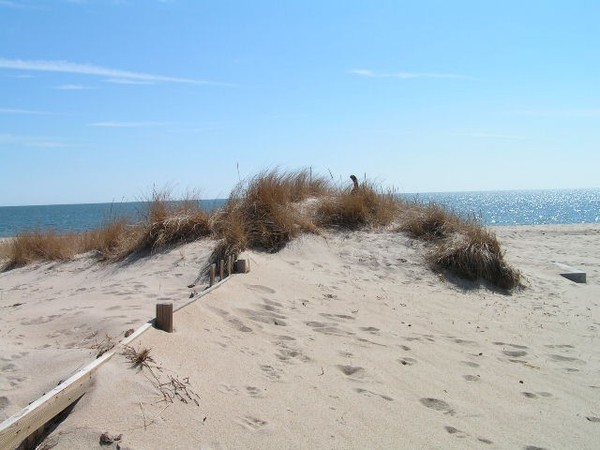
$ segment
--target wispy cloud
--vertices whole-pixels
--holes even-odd
[[[72,143],[60,138],[50,137],[29,136],[6,134],[0,134],[0,146],[18,146],[42,148],[53,148],[70,147]]]
[[[5,0],[0,0],[0,7],[15,8],[23,8],[26,6],[25,5],[17,3],[17,2]]]
[[[536,109],[515,111],[517,114],[524,115],[544,117],[576,118],[596,118],[600,117],[600,108],[582,108],[578,109]]]
[[[112,128],[133,128],[154,127],[158,127],[168,125],[168,122],[155,122],[149,121],[131,122],[109,121],[104,122],[100,122],[90,123],[89,126],[97,127]]]
[[[18,70],[66,73],[101,77],[110,80],[127,80],[131,82],[172,83],[179,83],[201,85],[226,86],[237,86],[233,84],[211,81],[167,76],[116,69],[93,65],[76,63],[64,61],[26,60],[0,58],[0,68]]]
[[[64,85],[55,86],[54,89],[61,90],[84,90],[95,89],[93,88],[88,86],[76,84],[62,84]]]
[[[50,115],[54,113],[52,113],[44,111],[32,110],[23,109],[9,108],[0,108],[0,114],[8,114],[29,115]]]
[[[458,136],[462,136],[466,137],[484,139],[493,139],[514,140],[519,140],[526,139],[526,137],[517,135],[504,134],[500,133],[478,132],[471,132],[469,133],[457,133]]]
[[[353,69],[348,72],[357,76],[372,78],[387,78],[410,79],[454,79],[469,80],[474,78],[458,74],[448,73],[417,72],[405,72],[405,71],[385,73],[377,72],[367,69]]]
[[[105,79],[104,81],[115,84],[137,85],[153,85],[157,84],[156,82],[152,81],[143,80],[139,80],[123,78],[108,78],[110,79]]]

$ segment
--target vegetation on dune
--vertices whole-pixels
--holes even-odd
[[[366,182],[350,192],[346,189],[338,190],[335,194],[321,201],[316,211],[317,224],[324,227],[354,230],[367,227],[371,228],[389,225],[398,214],[400,203],[391,192],[386,193],[380,192],[374,187]]]
[[[309,169],[293,172],[270,171],[263,172],[236,186],[223,208],[210,214],[201,209],[197,201],[189,200],[174,202],[166,192],[154,192],[140,223],[133,224],[124,219],[115,219],[96,230],[78,234],[60,235],[53,232],[37,232],[21,234],[2,246],[6,261],[4,270],[16,268],[35,261],[66,260],[79,253],[95,251],[100,259],[110,261],[124,258],[132,254],[142,255],[210,236],[218,241],[211,257],[211,262],[237,255],[247,249],[269,252],[277,252],[293,239],[303,233],[319,233],[325,229],[357,230],[362,229],[396,229],[424,242],[428,252],[428,260],[433,270],[444,271],[467,280],[481,280],[499,288],[509,290],[521,285],[520,273],[505,262],[502,249],[494,234],[485,228],[474,219],[461,217],[436,204],[424,205],[400,200],[390,192],[384,192],[366,181],[350,190],[333,185],[328,179],[313,175]]]
[[[76,248],[74,242],[77,240],[75,235],[61,235],[52,231],[47,232],[37,231],[33,231],[19,234],[8,242],[6,250],[8,260],[4,266],[4,270],[8,270],[39,261],[64,261],[73,257],[76,253]]]

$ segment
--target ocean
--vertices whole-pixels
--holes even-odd
[[[600,223],[600,189],[579,189],[575,190],[549,190],[503,191],[400,194],[401,198],[424,203],[432,202],[442,205],[463,216],[475,217],[484,224],[493,226],[512,225],[591,223]],[[25,231],[36,230],[54,230],[58,232],[74,232],[91,230],[116,217],[127,216],[132,220],[140,220],[146,205],[142,202],[124,202],[117,203],[0,207],[0,237],[9,237]],[[201,201],[201,207],[209,211],[221,207],[226,201],[222,199]]]

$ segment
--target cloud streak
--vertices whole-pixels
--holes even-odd
[[[405,71],[386,73],[377,72],[367,69],[353,69],[348,72],[354,75],[369,78],[393,78],[409,80],[410,79],[448,79],[471,80],[474,78],[458,74],[446,73],[416,72],[405,72]]]
[[[61,90],[85,90],[94,89],[91,87],[82,85],[74,84],[62,84],[64,85],[55,86],[54,89]]]
[[[12,1],[4,0],[0,0],[0,7],[4,7],[17,9],[24,8],[25,6],[14,2]]]
[[[582,108],[580,109],[557,109],[553,110],[551,109],[525,110],[517,111],[517,114],[524,115],[542,117],[576,118],[596,118],[600,117],[600,108]]]
[[[20,135],[4,134],[0,134],[0,146],[19,146],[41,148],[55,148],[70,147],[72,144],[64,140],[51,137],[24,136]]]
[[[167,125],[169,123],[163,122],[153,122],[149,121],[131,122],[108,121],[104,122],[98,122],[87,124],[92,127],[113,128],[133,128],[154,127],[158,127]]]
[[[527,139],[523,136],[513,135],[497,133],[479,132],[472,132],[470,133],[460,133],[456,135],[461,136],[468,137],[472,138],[489,139],[517,140]]]
[[[15,70],[47,72],[75,74],[102,77],[105,81],[126,80],[131,84],[136,83],[176,83],[198,85],[204,85],[234,87],[234,84],[203,80],[167,76],[109,68],[95,65],[75,63],[67,61],[25,60],[0,58],[0,68]]]
[[[44,111],[30,110],[23,109],[7,108],[0,108],[0,114],[7,114],[28,115],[52,115],[53,113],[48,112]]]

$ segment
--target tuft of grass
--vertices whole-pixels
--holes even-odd
[[[171,246],[187,243],[211,235],[210,215],[200,208],[198,200],[187,198],[181,201],[173,201],[168,191],[154,191],[151,198],[147,204],[147,208],[143,215],[143,221],[131,230],[120,250],[116,255],[116,259],[135,254],[145,254],[155,252]]]
[[[436,204],[421,205],[417,204],[410,204],[404,209],[398,230],[406,232],[414,238],[421,240],[430,245],[428,260],[432,268],[437,271],[445,271],[460,278],[472,281],[482,280],[501,289],[510,290],[521,286],[521,273],[506,263],[500,244],[494,233],[484,227],[474,218],[468,218],[462,217]]]
[[[521,286],[521,275],[519,271],[508,265],[504,259],[504,255],[499,242],[493,233],[480,226],[469,225],[463,228],[453,235],[440,242],[430,253],[429,260],[433,267],[439,270],[446,270],[461,278],[473,281],[483,280],[500,289],[510,290]]]
[[[310,219],[300,212],[299,203],[311,197],[320,197],[331,191],[328,182],[322,177],[313,177],[309,169],[296,172],[282,172],[275,170],[260,173],[245,183],[240,183],[233,191],[222,213],[218,215],[214,223],[215,234],[220,240],[211,260],[225,257],[231,254],[236,256],[242,251],[249,248],[270,252],[277,252],[296,236],[303,232],[315,232],[316,228]]]
[[[385,193],[379,192],[371,185],[365,182],[358,189],[351,191],[343,190],[323,200],[316,209],[316,221],[321,226],[354,230],[366,227],[372,228],[386,226],[394,220],[399,210],[399,203],[391,192]]]
[[[416,204],[406,205],[399,229],[407,233],[413,237],[428,242],[447,238],[455,233],[470,227],[481,227],[475,219],[461,217],[453,212],[444,207],[434,203],[424,205]]]
[[[145,367],[150,369],[150,363],[154,363],[153,359],[150,355],[151,349],[145,347],[141,349],[137,350],[127,344],[122,351],[122,355],[131,363],[134,368],[140,368]]]
[[[7,261],[2,270],[9,270],[35,262],[44,261],[62,261],[70,259],[76,252],[76,244],[77,239],[75,235],[61,235],[53,231],[44,232],[38,231],[34,231],[19,234],[8,242],[8,254]]]
[[[84,253],[90,251],[98,251],[101,260],[108,260],[117,258],[122,253],[123,249],[129,246],[129,241],[135,238],[136,230],[131,226],[126,218],[116,218],[97,229],[87,232],[81,234],[79,248],[79,252]]]

